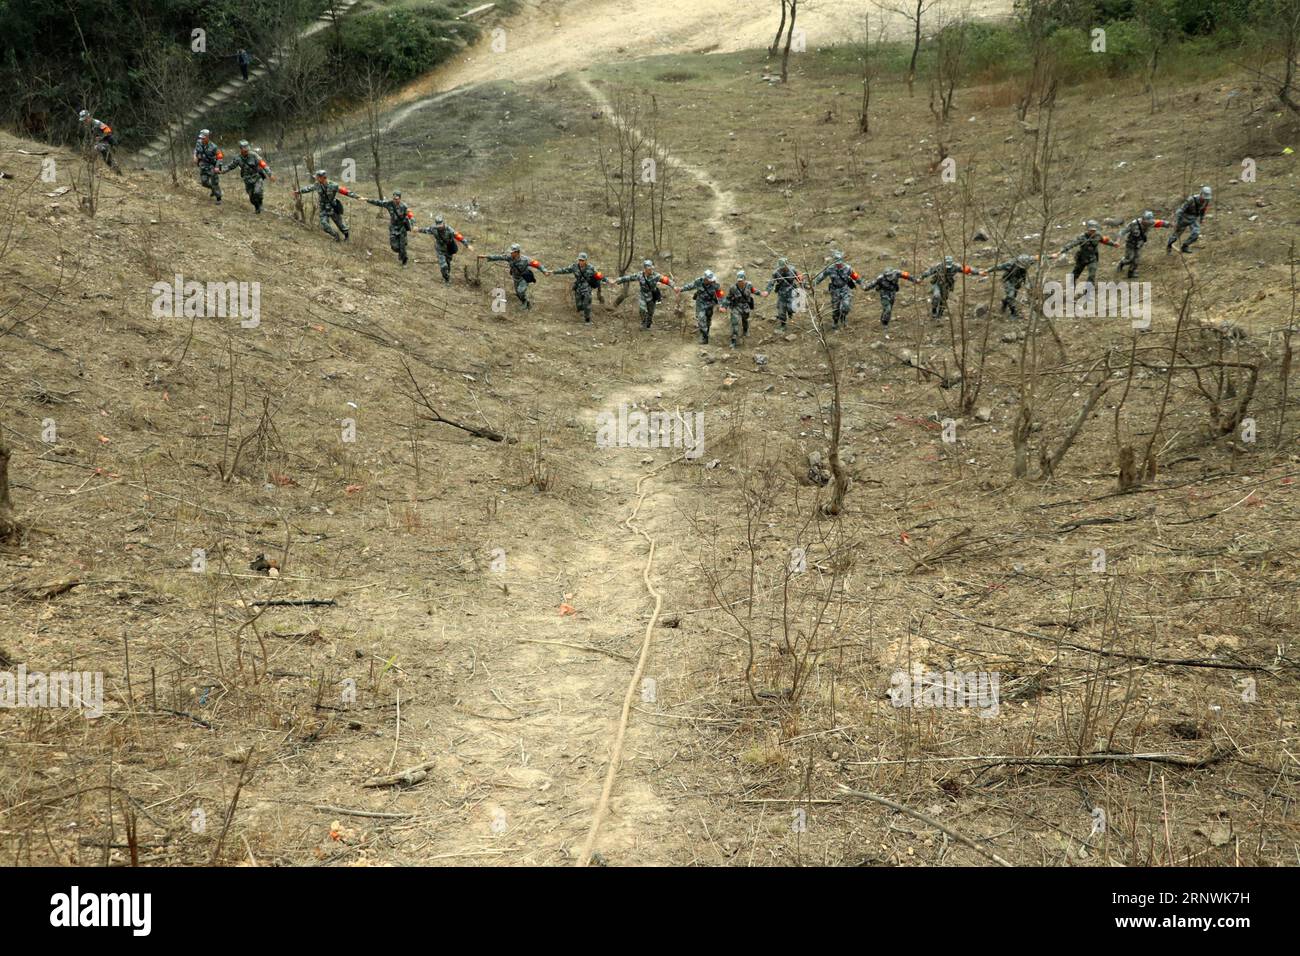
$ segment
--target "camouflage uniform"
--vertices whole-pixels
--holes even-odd
[[[200,139],[196,144],[194,154],[195,162],[199,170],[199,182],[208,189],[218,204],[222,201],[222,190],[220,185],[221,163],[223,159],[223,154],[212,140],[205,143]]]
[[[941,318],[946,310],[948,298],[955,286],[955,275],[960,274],[970,275],[975,271],[968,265],[956,263],[950,255],[921,273],[920,279],[931,279],[931,316],[935,319]]]
[[[90,126],[93,149],[101,155],[110,168],[115,168],[112,156],[112,151],[117,142],[116,138],[110,126],[96,119],[90,117],[84,110],[81,119]]]
[[[401,265],[405,266],[408,262],[407,249],[408,233],[412,227],[413,213],[400,198],[400,193],[395,193],[392,199],[387,200],[373,199],[365,199],[367,204],[385,209],[390,214],[389,233],[390,248],[398,255]]]
[[[828,278],[832,304],[833,329],[847,324],[847,320],[852,304],[852,290],[856,288],[860,278],[842,258],[836,258],[815,277],[814,284],[819,284]]]
[[[246,190],[247,195],[257,214],[261,214],[264,198],[264,181],[272,175],[268,166],[258,154],[250,150],[246,152],[242,150],[223,168],[222,172],[238,171]]]
[[[733,286],[728,289],[721,304],[729,310],[731,322],[731,334],[730,345],[734,348],[738,343],[739,337],[748,335],[750,313],[755,309],[755,295],[759,293],[755,286],[742,276]]]
[[[320,228],[336,241],[349,239],[350,233],[343,218],[343,205],[338,195],[351,196],[350,190],[330,180],[324,183],[314,182],[297,190],[299,194],[317,193]],[[335,232],[331,225],[331,221],[338,227],[339,233]]]
[[[469,240],[453,230],[443,222],[438,222],[434,226],[421,228],[416,231],[434,236],[436,252],[441,274],[445,283],[450,283],[452,260],[458,249],[458,242],[468,244]]]
[[[1000,311],[1009,314],[1012,319],[1020,319],[1017,300],[1019,292],[1028,279],[1028,268],[1037,257],[1025,256],[1016,256],[1018,257],[990,267],[987,273],[1002,273],[1002,289],[1003,295]]]
[[[793,304],[795,290],[801,285],[802,277],[784,261],[778,264],[765,290],[771,292],[775,289],[777,295],[776,306],[776,316],[778,324],[778,331],[785,332],[788,318],[794,313]]]
[[[1149,230],[1153,228],[1165,228],[1172,225],[1169,221],[1151,218],[1144,215],[1133,220],[1127,225],[1121,235],[1125,242],[1125,253],[1115,268],[1120,272],[1128,265],[1127,277],[1131,279],[1136,277],[1141,249],[1147,243]]]
[[[865,291],[878,289],[882,308],[881,319],[882,327],[887,328],[892,318],[892,311],[896,296],[900,288],[900,280],[905,280],[918,285],[921,280],[902,270],[896,269],[890,269],[883,272],[861,288]]]
[[[551,274],[558,275],[570,274],[574,276],[572,287],[576,310],[583,315],[586,323],[591,323],[592,292],[603,283],[609,284],[609,280],[600,273],[588,261],[580,259],[569,266],[556,270]]]
[[[723,296],[722,288],[716,279],[707,274],[699,277],[681,288],[681,292],[695,291],[693,296],[697,326],[701,339],[701,344],[708,344],[712,319],[715,308]]]
[[[1167,252],[1171,251],[1175,243],[1181,236],[1182,232],[1190,227],[1190,236],[1181,246],[1181,251],[1185,253],[1190,251],[1190,246],[1198,240],[1210,202],[1210,197],[1204,194],[1207,187],[1200,193],[1190,195],[1177,209],[1172,233],[1167,243]]]
[[[1118,243],[1093,228],[1081,234],[1061,248],[1059,255],[1077,247],[1072,274],[1076,283],[1083,271],[1087,270],[1087,282],[1095,284],[1099,255],[1099,246],[1103,244],[1118,247]]]
[[[648,266],[638,272],[622,276],[614,280],[616,285],[624,285],[634,281],[638,283],[638,305],[641,318],[641,327],[646,330],[651,328],[656,306],[662,297],[660,286],[670,285],[669,277],[654,271]]]
[[[492,262],[507,262],[510,276],[513,282],[516,296],[525,310],[531,309],[532,304],[528,296],[528,286],[536,281],[531,269],[535,267],[545,272],[545,268],[536,260],[532,260],[522,255],[521,251],[514,250],[509,253],[485,256],[485,261]]]

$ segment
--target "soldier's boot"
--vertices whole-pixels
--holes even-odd
[[[447,267],[442,267],[440,271],[443,280],[445,284],[450,284],[450,269]]]
[[[742,318],[742,337],[747,337],[749,329],[749,318],[747,313]]]

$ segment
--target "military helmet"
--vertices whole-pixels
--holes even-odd
[[[844,255],[843,251],[839,250],[832,250],[831,254],[833,259],[837,261],[841,261],[844,259]]]
[[[83,109],[79,111],[78,117],[79,121],[83,122],[89,119],[90,115],[88,110]]]
[[[434,218],[435,225],[441,225],[445,223],[444,217],[440,214],[436,214]]]
[[[510,252],[521,252],[521,245],[517,243],[513,243],[510,247]]]
[[[317,169],[314,175],[317,178],[327,178],[327,171],[324,169]]]
[[[954,258],[950,255],[944,257],[944,261],[946,266],[951,266],[955,264]]]
[[[206,137],[210,137],[210,130],[205,128],[199,131],[199,138]]]
[[[392,198],[400,198],[402,194],[400,189],[394,189],[392,192]]]
[[[742,269],[737,271],[736,275],[738,279],[745,279],[746,275],[745,270]]]
[[[779,267],[784,267],[788,265],[788,259],[784,257],[778,258],[777,265]]]
[[[1145,222],[1149,223],[1154,221],[1155,217],[1154,212],[1150,210],[1147,210],[1143,212],[1141,219]]]
[[[712,280],[716,277],[712,270],[705,270],[704,274],[704,278],[708,280]]]
[[[578,261],[586,261],[588,258],[588,254],[585,252],[579,252],[578,257]]]
[[[1017,256],[1017,263],[1023,267],[1027,267],[1032,262],[1032,258],[1027,254],[1021,254]]]
[[[1201,190],[1201,194],[1206,200],[1212,198],[1212,191],[1210,185],[1204,185]]]
[[[240,140],[238,145],[241,150],[246,150],[250,148],[250,143],[246,140]]]
[[[653,261],[650,259],[645,259],[642,264],[643,268],[649,268],[653,267]]]
[[[1096,220],[1090,220],[1092,219],[1086,221],[1085,226],[1086,231],[1090,232],[1097,231],[1098,227],[1098,224]]]

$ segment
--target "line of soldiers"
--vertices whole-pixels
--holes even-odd
[[[552,272],[514,243],[506,253],[477,256],[487,262],[506,262],[517,299],[526,310],[532,308],[529,287],[536,282],[535,269],[545,275],[571,275],[575,309],[590,324],[593,294],[606,285],[637,284],[641,327],[649,330],[664,287],[692,293],[700,342],[708,344],[714,312],[719,308],[730,313],[732,347],[748,334],[749,318],[755,308],[755,297],[775,293],[778,332],[784,332],[791,315],[802,310],[801,293],[827,281],[831,301],[833,330],[846,327],[855,289],[879,292],[882,325],[887,330],[901,282],[930,283],[930,315],[935,320],[943,318],[958,275],[973,275],[979,279],[998,274],[1002,285],[1001,313],[1019,319],[1018,297],[1039,257],[1023,254],[981,270],[947,256],[916,276],[900,268],[889,268],[865,283],[839,250],[832,251],[829,263],[811,280],[792,268],[786,258],[780,258],[766,289],[760,292],[738,270],[735,284],[724,290],[711,269],[684,286],[674,286],[671,276],[657,272],[648,258],[640,271],[611,280],[596,269],[584,252],[570,265]],[[310,184],[291,190],[300,196],[315,193],[321,229],[337,243],[350,238],[340,197],[359,199],[388,211],[390,247],[404,267],[408,263],[407,238],[412,231],[433,236],[442,280],[450,283],[453,258],[462,246],[472,249],[471,241],[436,215],[432,226],[416,229],[414,212],[403,202],[401,190],[394,190],[390,199],[368,199],[329,179],[326,170],[319,169]],[[1170,228],[1167,255],[1188,231],[1179,248],[1185,254],[1199,238],[1213,194],[1208,184],[1179,204],[1172,221],[1159,219],[1149,209],[1129,222],[1119,235],[1125,252],[1115,267],[1131,279],[1137,277],[1140,258],[1151,229]],[[220,176],[237,168],[255,213],[262,212],[265,181],[276,179],[264,160],[242,139],[238,154],[228,162],[205,128],[195,144],[194,157],[201,182],[219,205],[222,201]],[[1121,242],[1102,234],[1096,220],[1088,220],[1083,231],[1049,258],[1058,259],[1074,250],[1073,280],[1087,273],[1087,283],[1095,283],[1102,244],[1120,248]],[[79,120],[91,129],[94,146],[111,168],[115,138],[110,127],[81,110]]]

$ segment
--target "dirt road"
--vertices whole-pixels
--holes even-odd
[[[780,19],[779,4],[772,0],[744,4],[721,0],[530,0],[521,12],[459,58],[407,87],[394,101],[395,106],[414,103],[435,94],[471,84],[496,81],[533,81],[574,71],[603,62],[667,54],[725,52],[765,47],[771,43]],[[817,0],[801,10],[796,25],[805,32],[807,46],[832,45],[860,36],[864,9],[876,17],[879,11],[860,0]],[[940,0],[929,15],[935,19],[964,12],[972,16],[990,17],[1011,15],[1011,0]],[[885,13],[887,35],[904,36],[911,25],[902,15]]]

